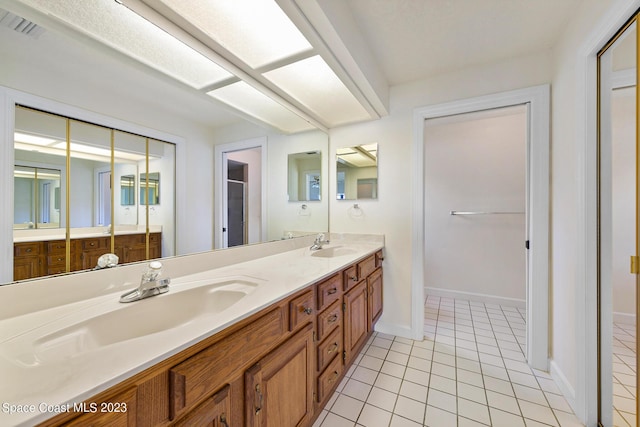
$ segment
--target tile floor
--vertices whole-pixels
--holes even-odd
[[[531,370],[525,362],[523,350],[525,329],[523,313],[515,308],[429,296],[426,302],[425,319],[425,340],[417,341],[376,333],[369,340],[315,423],[313,427],[402,427],[419,426],[442,427],[492,426],[516,427],[521,426],[581,426],[554,382],[547,373]]]
[[[613,416],[614,426],[623,427],[629,427],[636,426],[635,404],[636,388],[636,358],[635,349],[636,341],[635,325],[631,325],[622,323],[614,323],[613,332],[613,396],[614,412]]]

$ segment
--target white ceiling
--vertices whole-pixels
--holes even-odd
[[[583,0],[316,0],[320,5],[344,1],[357,27],[347,31],[359,31],[390,86],[413,81],[462,68],[524,55],[551,48],[560,36],[574,9],[580,6]],[[5,28],[0,28],[0,56],[7,59],[13,57],[24,64],[31,64],[33,72],[43,66],[58,68],[75,75],[79,83],[83,80],[101,81],[113,87],[111,95],[116,96],[132,87],[137,88],[136,96],[148,103],[154,103],[159,93],[172,97],[173,103],[161,107],[173,110],[177,114],[188,114],[191,119],[214,127],[236,122],[239,118],[205,96],[141,64],[134,64],[128,59],[93,41],[89,43],[74,32],[47,31],[35,41]],[[0,6],[9,9],[22,2],[37,3],[45,0],[0,0]],[[0,70],[0,77],[6,72],[30,73],[29,70],[6,70]],[[41,85],[51,86],[52,82],[41,81]],[[153,92],[157,96],[144,96]],[[89,48],[93,54],[86,55]]]
[[[573,11],[580,6],[583,0],[346,0],[360,31],[368,43],[390,85],[396,85],[470,66],[497,61],[549,49],[559,38]]]

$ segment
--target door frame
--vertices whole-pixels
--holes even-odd
[[[412,270],[412,332],[415,339],[422,339],[424,326],[424,262],[425,216],[423,187],[424,177],[424,121],[428,119],[524,104],[528,104],[528,146],[527,150],[528,190],[527,206],[530,210],[527,234],[527,239],[531,241],[531,249],[527,252],[529,269],[528,274],[526,336],[527,361],[532,368],[549,371],[549,268],[550,168],[550,85],[541,85],[528,88],[418,108],[413,113],[414,138],[413,143],[413,166],[412,251],[413,255]]]
[[[599,366],[598,343],[598,261],[598,152],[597,57],[598,53],[640,7],[640,0],[633,0],[626,2],[617,2],[604,13],[602,17],[584,38],[584,42],[576,52],[576,94],[575,105],[584,106],[576,117],[576,157],[578,188],[578,201],[576,221],[577,228],[576,303],[575,323],[576,327],[576,367],[575,398],[572,406],[578,418],[588,426],[598,425],[598,372]]]
[[[226,217],[227,209],[227,154],[231,152],[247,150],[257,148],[261,148],[261,241],[266,241],[267,233],[267,201],[266,197],[267,183],[267,136],[216,145],[214,148],[214,228],[214,249],[227,248],[227,235],[221,230],[227,227],[227,221]]]

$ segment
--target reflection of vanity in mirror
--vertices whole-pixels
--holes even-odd
[[[377,166],[378,152],[377,144],[368,144],[358,146],[342,148],[337,149],[336,199],[343,200],[378,199],[378,170]]]
[[[299,201],[321,201],[321,196],[322,175],[321,172],[321,161],[322,157],[320,151],[312,151],[308,152],[288,154],[288,199],[290,202]]]
[[[119,263],[135,262],[174,254],[175,200],[173,183],[160,187],[160,172],[172,181],[175,168],[175,146],[172,144],[24,107],[15,107],[14,168],[14,280],[24,280],[42,276],[95,268],[99,257],[106,253],[115,253],[119,258]],[[171,204],[159,207],[160,190]],[[139,175],[140,196],[136,202],[136,179]],[[149,205],[154,205],[152,216],[146,211],[147,195]],[[147,174],[147,164],[155,169]]]

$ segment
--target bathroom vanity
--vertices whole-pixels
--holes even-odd
[[[23,387],[29,387],[29,370],[64,368],[62,372],[47,372],[44,379],[78,381],[77,385],[60,384],[67,396],[51,397],[49,404],[62,405],[62,410],[14,418],[27,425],[35,421],[44,426],[71,425],[121,425],[125,426],[186,425],[240,426],[248,425],[309,426],[315,420],[372,332],[383,308],[382,242],[328,245],[317,251],[311,251],[308,246],[174,280],[169,293],[112,309],[116,303],[101,301],[111,295],[102,296],[89,308],[92,318],[82,321],[63,320],[30,337],[28,332],[0,345],[1,354],[15,353],[27,377]],[[91,329],[93,344],[76,342],[80,357],[62,348],[69,336],[84,334]],[[19,393],[4,393],[0,400],[25,401]],[[116,328],[138,329],[141,323],[146,332],[141,335]],[[34,355],[20,354],[23,347],[32,348]],[[83,378],[74,378],[74,369]],[[127,325],[127,320],[139,325]]]

